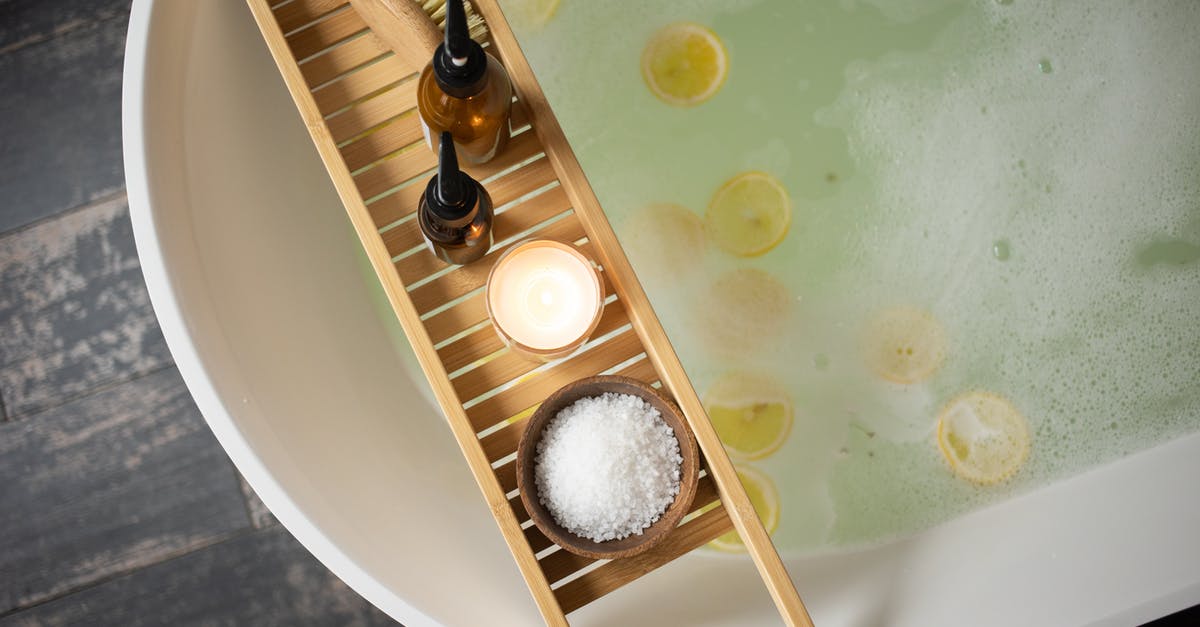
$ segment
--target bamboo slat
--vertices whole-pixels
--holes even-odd
[[[370,62],[391,54],[390,50],[371,33],[366,33],[362,36],[352,39],[329,49],[323,54],[316,56],[301,64],[301,71],[307,83],[314,89],[343,75],[353,71]]]
[[[711,426],[495,1],[477,0],[476,5],[490,28],[490,48],[507,66],[518,98],[511,123],[516,135],[493,162],[466,169],[486,186],[497,208],[494,248],[481,261],[450,268],[425,252],[413,214],[436,159],[425,146],[415,109],[417,67],[392,54],[346,0],[293,0],[279,5],[267,0],[247,0],[394,311],[402,325],[459,446],[546,623],[565,626],[567,614],[734,528],[742,537],[787,622],[805,625],[808,617]],[[689,516],[658,545],[640,556],[597,564],[558,548],[533,525],[517,494],[514,455],[529,412],[558,387],[577,379],[610,371],[658,385],[677,400],[697,438],[706,470]],[[594,337],[576,354],[548,364],[525,361],[506,348],[488,324],[482,287],[495,260],[520,237],[546,237],[574,244],[599,263],[609,299]]]

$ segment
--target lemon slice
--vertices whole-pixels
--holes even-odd
[[[655,95],[668,104],[684,107],[695,106],[711,98],[722,87],[728,71],[728,56],[724,45],[718,36],[706,27],[691,22],[680,22],[663,27],[652,36],[643,51],[641,62],[643,76],[649,88]]]
[[[785,329],[790,315],[793,299],[785,286],[771,274],[756,268],[738,268],[721,275],[709,287],[701,306],[693,308],[689,313],[696,322],[695,329],[698,341],[722,358],[742,358],[775,342]]]
[[[735,470],[755,510],[768,533],[772,533],[777,529],[780,519],[780,508],[778,492],[770,477],[758,470],[748,466],[736,466]],[[708,546],[723,552],[745,552],[745,547],[736,531],[731,531],[712,540]]]
[[[668,281],[672,281],[681,275],[699,269],[698,261],[703,257],[707,245],[703,222],[693,211],[674,203],[655,203],[635,212],[622,226],[622,241],[627,242],[626,249],[635,265],[647,278],[662,277]]]
[[[762,375],[736,372],[724,376],[711,386],[705,395],[704,404],[711,421],[721,440],[731,455],[748,460],[762,459],[777,451],[788,438],[793,424],[793,406],[790,398],[778,383]]]
[[[1012,476],[1022,465],[1028,456],[1030,448],[1030,437],[1025,417],[1006,399],[993,393],[975,391],[958,396],[943,408],[938,418],[937,439],[938,447],[956,474],[965,479],[983,485],[995,484]]]
[[[540,27],[545,25],[554,15],[558,9],[561,0],[511,0],[503,4],[506,11],[511,7],[515,17],[522,23],[534,27]]]
[[[711,239],[725,251],[738,256],[749,257],[761,255],[772,249],[783,239],[789,227],[791,218],[791,205],[789,195],[781,183],[771,175],[761,172],[749,172],[738,175],[724,184],[714,195],[707,210],[706,222]]]
[[[939,368],[945,357],[946,343],[944,332],[939,322],[927,311],[909,306],[900,306],[885,310],[869,321],[863,335],[862,349],[866,364],[879,376],[894,383],[911,384],[925,380]]]

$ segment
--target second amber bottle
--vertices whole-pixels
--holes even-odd
[[[513,92],[509,78],[501,63],[470,38],[462,0],[448,0],[446,4],[445,38],[420,76],[417,91],[418,108],[427,144],[435,150],[435,139],[447,131],[453,135],[459,157],[468,163],[477,164],[491,160],[504,148],[511,134],[510,120]]]
[[[443,261],[452,264],[466,264],[483,257],[493,244],[492,232],[493,206],[490,196],[484,187],[460,169],[457,163],[454,144],[447,131],[440,136],[438,173],[430,179],[419,203],[417,214],[418,224],[430,252]]]

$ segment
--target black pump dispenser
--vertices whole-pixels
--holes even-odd
[[[489,250],[493,242],[492,233],[493,209],[491,198],[486,189],[474,179],[459,169],[454,141],[450,132],[445,131],[440,136],[438,173],[430,179],[421,198],[417,211],[418,225],[430,252],[443,261],[453,264],[465,264],[483,257]]]
[[[481,46],[470,38],[465,10],[462,4],[465,0],[447,0],[444,42],[435,51],[432,63],[437,84],[446,94],[458,98],[468,98],[483,90],[488,60]]]
[[[438,174],[430,179],[425,191],[425,202],[432,213],[442,220],[449,222],[461,221],[468,216],[476,206],[478,194],[476,182],[459,169],[452,135],[448,131],[441,134],[439,152]]]

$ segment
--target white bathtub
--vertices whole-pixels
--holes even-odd
[[[246,7],[238,0],[138,0],[134,5],[127,50],[124,93],[124,142],[130,204],[142,264],[156,311],[180,370],[219,441],[280,521],[328,567],[373,603],[407,625],[533,624],[536,610],[445,425],[407,374],[394,323],[381,314],[348,222]],[[936,527],[909,539],[858,553],[788,561],[789,568],[818,625],[1132,625],[1200,602],[1200,436],[1193,435]],[[778,621],[749,561],[692,554],[571,616],[576,624],[757,624]]]

